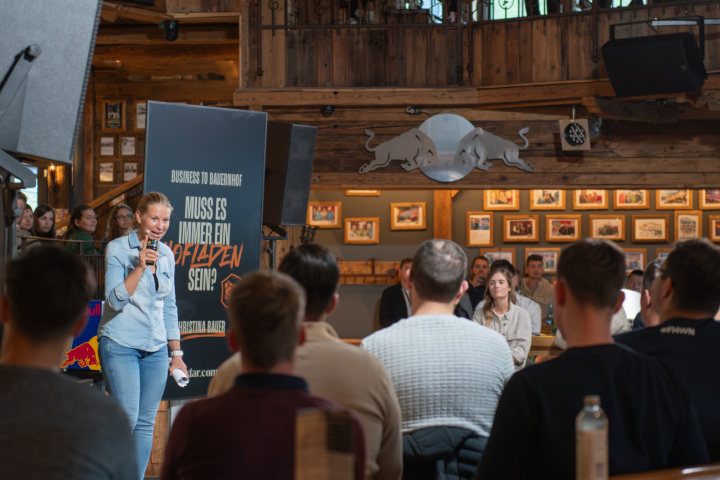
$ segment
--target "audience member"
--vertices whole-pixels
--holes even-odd
[[[635,291],[640,293],[642,292],[643,278],[644,273],[643,270],[637,269],[632,271],[628,277],[627,282],[627,289]]]
[[[186,480],[231,478],[268,479],[292,479],[294,475],[295,435],[295,420],[299,409],[320,408],[340,408],[338,404],[310,395],[306,381],[295,375],[296,346],[303,341],[302,321],[305,310],[305,292],[289,275],[273,271],[261,271],[247,275],[235,285],[232,291],[228,312],[232,328],[227,338],[232,348],[241,352],[242,358],[241,374],[235,379],[233,388],[221,395],[185,405],[174,422],[166,449],[161,478]],[[355,478],[359,480],[365,478],[365,442],[361,422],[353,415],[354,434]]]
[[[518,286],[520,282],[519,276],[517,271],[509,261],[500,259],[493,262],[493,265],[504,265],[510,272],[514,272],[513,281],[514,291],[516,300],[515,304],[527,312],[530,316],[532,327],[532,333],[535,335],[540,335],[542,322],[541,315],[541,309],[538,303],[522,295],[519,290]],[[475,314],[473,318],[478,323],[483,324],[484,320],[481,312],[486,300],[482,300],[475,309]]]
[[[608,435],[609,475],[614,475],[706,463],[709,459],[698,421],[687,390],[679,378],[655,360],[614,342],[610,332],[611,315],[620,309],[625,296],[621,291],[625,278],[625,255],[619,248],[607,241],[588,239],[573,244],[564,251],[559,261],[557,282],[555,286],[554,318],[557,326],[567,339],[570,348],[556,359],[531,366],[515,374],[507,384],[498,406],[490,439],[479,469],[478,478],[574,479],[576,475],[575,419],[586,395],[599,395],[603,408],[611,422]]]
[[[76,242],[66,242],[65,248],[75,253],[81,253],[85,255],[90,255],[98,253],[94,246],[94,241],[91,235],[94,233],[97,225],[97,217],[93,209],[86,205],[78,205],[73,210],[71,214],[66,232],[62,239],[71,240],[82,241],[80,248]]]
[[[130,228],[133,217],[133,213],[131,208],[124,204],[117,204],[112,210],[106,226],[106,233],[100,245],[100,254],[104,254],[108,243],[125,234]]]
[[[28,232],[23,234],[30,236],[33,226],[33,211],[31,205],[26,205],[19,223],[18,226],[18,232],[21,231]]]
[[[468,282],[469,284],[467,293],[471,300],[473,313],[484,297],[486,280],[489,269],[489,260],[484,256],[477,256],[472,262],[468,278]]]
[[[660,274],[660,268],[662,264],[661,260],[656,260],[648,264],[643,274],[643,279],[640,302],[640,311],[636,316],[631,327],[633,331],[648,327],[657,326],[660,322],[660,318],[658,313],[654,308],[652,304],[652,287],[655,281]]]
[[[548,318],[550,305],[554,299],[554,291],[553,287],[548,281],[543,278],[544,272],[544,261],[542,256],[537,254],[533,254],[528,256],[526,263],[526,268],[527,278],[523,279],[521,287],[521,293],[539,304],[541,308],[542,319]]]
[[[532,339],[532,323],[528,312],[517,305],[517,300],[514,288],[514,281],[515,271],[504,264],[494,262],[490,269],[484,303],[482,307],[476,311],[476,321],[489,328],[501,334],[507,341],[512,355],[516,372],[525,366]]]
[[[135,450],[127,418],[124,412],[112,399],[100,394],[97,390],[62,377],[59,372],[68,339],[83,329],[86,321],[86,311],[93,290],[88,270],[79,258],[57,246],[50,245],[31,249],[6,264],[6,293],[0,303],[0,317],[4,326],[5,341],[0,362],[0,383],[2,387],[0,398],[0,479],[89,479],[137,480]],[[42,292],[42,301],[38,301],[38,292]]]
[[[57,238],[55,222],[55,214],[54,210],[51,206],[44,204],[37,206],[34,212],[34,217],[33,236],[55,240]]]
[[[403,479],[442,478],[450,474],[460,478],[473,478],[491,428],[496,406],[505,384],[514,372],[511,353],[505,339],[494,331],[452,315],[454,309],[467,288],[466,276],[467,259],[462,249],[449,240],[428,240],[420,246],[413,260],[410,276],[410,292],[414,309],[413,316],[366,337],[360,345],[381,360],[387,368],[395,388],[402,412],[404,467]]]
[[[333,401],[358,414],[366,433],[367,479],[398,479],[402,477],[402,444],[400,407],[390,378],[383,364],[364,350],[341,341],[333,327],[325,321],[338,304],[339,271],[337,259],[326,247],[314,244],[307,244],[295,248],[286,255],[278,270],[289,275],[305,289],[307,299],[304,318],[305,342],[297,348],[295,373],[306,380],[313,394]],[[231,389],[236,378],[242,372],[242,362],[240,353],[236,353],[221,365],[211,383],[208,392],[208,397],[217,396]]]
[[[720,370],[717,366],[717,354],[720,343],[720,324],[713,318],[720,307],[720,249],[703,238],[678,243],[666,259],[662,267],[656,269],[660,275],[651,287],[652,293],[651,307],[659,317],[657,326],[648,321],[648,328],[620,336],[617,341],[663,362],[681,378],[689,388],[692,400],[698,415],[712,462],[720,462],[720,409],[717,402],[720,397]],[[643,318],[653,318],[643,309]]]
[[[382,328],[389,326],[400,320],[412,316],[413,308],[410,297],[410,293],[409,278],[413,259],[408,257],[401,260],[399,273],[400,281],[398,284],[387,288],[383,291],[380,302],[379,315],[379,323]]]
[[[25,208],[27,204],[27,199],[26,195],[22,192],[18,191],[20,192],[17,192],[16,207],[21,212],[24,212]],[[18,224],[19,224],[21,220],[22,217],[22,213],[16,218],[17,225]]]

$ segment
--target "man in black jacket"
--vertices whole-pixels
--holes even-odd
[[[400,320],[408,317],[412,315],[412,306],[410,300],[410,293],[409,278],[413,260],[410,256],[401,260],[399,276],[401,281],[397,284],[387,288],[383,291],[380,303],[379,320],[380,326],[384,328]]]

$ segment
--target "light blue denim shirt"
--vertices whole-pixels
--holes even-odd
[[[154,278],[150,268],[146,269],[133,295],[129,295],[124,281],[139,263],[139,253],[142,247],[136,233],[132,232],[108,243],[105,254],[105,303],[97,337],[104,336],[125,347],[152,352],[158,351],[167,344],[168,340],[180,340],[174,278],[175,268],[174,255],[168,246],[160,242],[158,248],[157,274],[159,287],[156,292]]]

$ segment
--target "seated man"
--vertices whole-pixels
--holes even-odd
[[[720,344],[720,324],[713,319],[720,306],[720,249],[704,239],[694,239],[679,243],[666,259],[662,267],[657,269],[660,275],[652,286],[652,307],[659,315],[659,325],[618,336],[617,341],[663,362],[681,378],[689,388],[691,398],[698,415],[712,462],[720,462],[720,409],[717,402],[720,397],[720,370],[717,366],[717,355]],[[647,318],[644,310],[642,318]]]
[[[400,283],[387,288],[383,292],[381,298],[379,312],[379,323],[382,328],[389,326],[398,321],[412,315],[412,305],[410,300],[409,287],[409,276],[412,266],[412,258],[408,257],[401,260],[399,273]]]
[[[628,277],[627,282],[627,289],[630,290],[637,291],[638,293],[642,293],[642,286],[644,271],[639,269],[637,269],[632,271]]]
[[[341,341],[332,326],[325,321],[338,304],[339,270],[336,257],[325,247],[317,244],[306,244],[293,249],[284,257],[278,271],[288,274],[305,289],[307,299],[304,318],[305,342],[297,350],[296,374],[307,381],[312,393],[335,402],[356,413],[362,422],[366,436],[367,467],[366,472],[369,479],[399,479],[402,475],[402,437],[400,431],[401,418],[399,405],[389,375],[381,362],[360,348]],[[217,396],[231,389],[242,368],[241,355],[237,353],[221,365],[208,390],[208,397]]]
[[[516,373],[508,383],[499,402],[490,438],[478,472],[479,479],[576,479],[575,418],[582,409],[585,395],[598,395],[610,422],[608,437],[609,475],[614,475],[706,463],[709,459],[698,421],[686,388],[681,381],[658,362],[621,345],[614,344],[610,331],[611,316],[621,307],[625,295],[620,292],[625,278],[625,256],[618,247],[604,240],[583,240],[568,247],[559,259],[558,280],[555,286],[555,322],[567,340],[569,349],[556,359],[531,366]]]
[[[241,375],[236,378],[232,389],[219,396],[186,404],[176,418],[170,433],[161,474],[161,479],[288,479],[294,478],[295,432],[296,416],[299,410],[311,408],[339,408],[338,404],[310,395],[306,381],[294,375],[297,344],[303,341],[301,322],[305,311],[305,293],[289,275],[273,271],[261,271],[247,275],[233,287],[228,311],[231,327],[228,340],[232,348],[240,351],[243,357]],[[365,440],[360,422],[353,416],[354,429],[355,479],[365,479]]]
[[[469,284],[467,293],[471,301],[473,311],[476,309],[478,304],[483,300],[486,286],[486,278],[489,271],[489,260],[484,256],[478,256],[473,261],[470,268],[470,273],[468,279]]]
[[[0,479],[137,479],[135,447],[126,413],[110,398],[87,386],[61,376],[59,372],[67,342],[85,327],[88,304],[92,297],[93,286],[88,269],[76,255],[56,246],[38,246],[8,262],[6,268],[6,291],[0,304],[0,317],[4,326],[5,341],[0,364]]]
[[[554,291],[553,287],[543,276],[545,272],[544,267],[543,256],[536,254],[527,256],[526,267],[527,278],[523,279],[521,287],[521,291],[522,295],[536,302],[540,305],[542,319],[546,319],[549,314],[550,305],[553,301],[554,297]]]
[[[474,474],[492,425],[495,408],[505,384],[515,370],[508,344],[501,335],[487,328],[453,315],[454,308],[467,289],[466,275],[467,261],[464,251],[456,244],[447,240],[427,240],[420,246],[414,258],[409,287],[415,315],[364,338],[361,346],[381,360],[387,368],[395,388],[402,412],[403,451],[405,460],[403,478],[414,479],[434,478],[439,474],[460,474],[462,478],[471,478]]]
[[[640,303],[640,311],[636,316],[631,327],[633,331],[648,327],[657,326],[660,322],[660,318],[658,313],[652,305],[652,288],[655,281],[660,274],[660,268],[662,264],[661,260],[656,260],[648,264],[643,274]]]
[[[513,279],[516,299],[517,301],[516,305],[525,310],[530,316],[532,324],[532,332],[535,336],[540,334],[542,321],[541,316],[541,308],[538,303],[522,295],[518,287],[519,283],[519,279],[517,271],[509,261],[505,260],[497,260],[492,264],[505,265],[514,275]],[[482,325],[483,325],[482,316],[482,309],[485,304],[484,298],[476,307],[473,320]]]

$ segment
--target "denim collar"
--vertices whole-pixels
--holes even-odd
[[[241,387],[262,390],[278,391],[301,390],[309,393],[309,388],[307,382],[303,379],[299,377],[279,374],[257,373],[251,373],[238,376],[235,380],[234,387]]]

